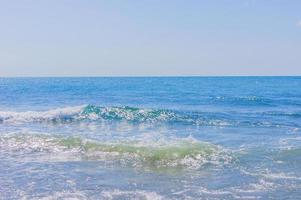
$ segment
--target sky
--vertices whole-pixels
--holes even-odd
[[[189,76],[268,75],[301,75],[301,0],[163,0],[16,0],[0,0],[0,76],[179,76]]]

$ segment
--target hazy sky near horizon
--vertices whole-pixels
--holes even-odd
[[[8,0],[0,0],[0,76],[60,76],[163,75],[301,75],[301,0],[296,0],[186,0],[130,0]]]

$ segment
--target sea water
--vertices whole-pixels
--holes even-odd
[[[301,77],[147,77],[131,78],[127,77],[113,78],[0,78],[0,199],[192,199],[301,199]]]

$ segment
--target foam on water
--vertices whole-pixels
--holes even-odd
[[[154,192],[140,191],[142,190],[134,191],[123,191],[116,189],[115,190],[107,191],[103,191],[100,196],[104,199],[112,200],[115,199],[121,199],[119,198],[126,199],[137,199],[154,200],[161,200],[165,199],[164,197]]]
[[[67,122],[85,120],[122,120],[135,122],[154,121],[160,121],[185,120],[189,121],[191,119],[184,119],[184,116],[179,115],[172,111],[165,110],[161,110],[138,108],[130,107],[126,106],[122,107],[102,107],[90,105],[82,105],[84,106],[79,106],[62,108],[39,112],[35,111],[20,112],[4,111],[0,112],[0,121],[10,123],[42,122]]]
[[[209,143],[201,142],[195,140],[191,138],[169,140],[168,142],[156,141],[122,141],[102,142],[94,140],[84,139],[77,137],[60,137],[41,135],[27,135],[13,135],[0,137],[0,150],[8,152],[17,152],[29,155],[33,155],[36,153],[43,153],[50,157],[54,155],[60,158],[60,155],[70,155],[74,158],[87,160],[119,161],[122,163],[131,165],[136,167],[146,166],[154,168],[167,167],[199,168],[205,164],[221,164],[231,162],[232,157],[219,147]]]
[[[181,77],[149,78],[26,78],[0,79],[0,199],[228,199],[301,199],[301,106],[301,77]]]
[[[75,107],[71,107],[61,108],[45,111],[38,112],[38,111],[15,112],[11,111],[1,111],[0,114],[0,122],[12,123],[16,123],[37,122],[42,122],[46,121],[50,122],[65,121],[71,121],[75,119],[81,112],[84,108],[86,106],[77,106]]]
[[[241,126],[264,127],[274,127],[289,126],[289,124],[283,123],[277,123],[269,121],[260,121],[249,118],[244,119],[246,116],[239,118],[233,119],[226,115],[220,113],[188,112],[184,112],[162,109],[138,108],[126,106],[116,107],[117,106],[109,107],[104,107],[92,105],[84,105],[80,106],[60,108],[46,111],[28,111],[24,112],[4,111],[0,111],[0,123],[13,124],[35,123],[39,122],[40,123],[44,122],[49,123],[68,123],[75,122],[94,121],[98,122],[109,121],[123,121],[135,123],[153,123],[157,122],[204,126],[218,126],[222,127],[229,126]],[[296,117],[300,116],[297,114],[277,113],[277,116],[287,115]],[[261,115],[270,115],[272,114],[263,112]],[[292,125],[297,126],[297,123]]]
[[[133,199],[154,200],[161,200],[165,199],[164,197],[160,195],[155,192],[151,192],[140,190],[136,190],[132,191],[128,190],[123,190],[116,189],[112,190],[105,190],[99,193],[93,195],[95,199],[113,200],[116,199]],[[55,200],[59,199],[80,200],[86,200],[91,199],[91,196],[82,191],[76,191],[76,190],[71,192],[67,191],[53,192],[49,194],[30,195],[26,195],[23,191],[20,198],[24,200],[30,199],[35,200]]]

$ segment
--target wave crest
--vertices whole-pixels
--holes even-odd
[[[8,111],[6,112],[4,111],[0,112],[0,122],[16,123],[37,122],[58,122],[71,121],[77,118],[78,116],[85,107],[86,106],[78,106],[74,107],[71,107],[61,108],[45,111],[38,112],[38,111],[15,112]]]
[[[56,156],[69,154],[78,159],[98,160],[107,161],[118,161],[124,164],[131,165],[137,167],[141,167],[145,166],[154,168],[169,167],[199,168],[205,164],[218,164],[230,162],[231,157],[224,152],[221,148],[210,143],[200,142],[190,138],[182,139],[178,139],[173,141],[169,141],[165,143],[156,142],[128,141],[106,142],[84,139],[77,137],[58,137],[42,135],[15,135],[11,136],[4,136],[0,138],[0,150],[2,149],[9,152],[21,152],[23,156],[24,154],[33,155],[36,159],[35,153],[46,154],[47,157],[52,154]]]
[[[126,106],[116,107],[117,106],[109,107],[104,107],[92,105],[79,106],[62,108],[45,111],[36,111],[18,112],[4,111],[0,112],[0,123],[10,123],[14,124],[23,123],[45,122],[56,123],[83,122],[92,122],[115,121],[124,121],[136,123],[144,123],[142,122],[151,123],[157,122],[168,123],[173,123],[203,126],[244,126],[267,127],[294,126],[298,126],[298,124],[275,123],[268,120],[262,121],[244,116],[234,118],[226,114],[221,113],[189,112],[160,109],[138,108]],[[260,115],[267,115],[270,113],[263,113]],[[292,115],[295,117],[299,117],[299,115]]]
[[[38,112],[31,111],[23,112],[0,112],[0,122],[16,123],[37,122],[66,122],[86,120],[124,120],[134,122],[141,122],[164,121],[180,120],[183,118],[174,112],[166,110],[144,109],[125,106],[123,107],[102,107],[91,105],[81,106],[63,108],[46,111]]]
[[[124,120],[136,122],[153,121],[168,121],[175,120],[180,118],[181,117],[174,112],[166,110],[162,110],[146,109],[136,108],[127,106],[123,107],[101,107],[90,105],[89,105],[85,107],[84,108],[79,115],[80,118],[89,119],[94,119],[115,120]]]

